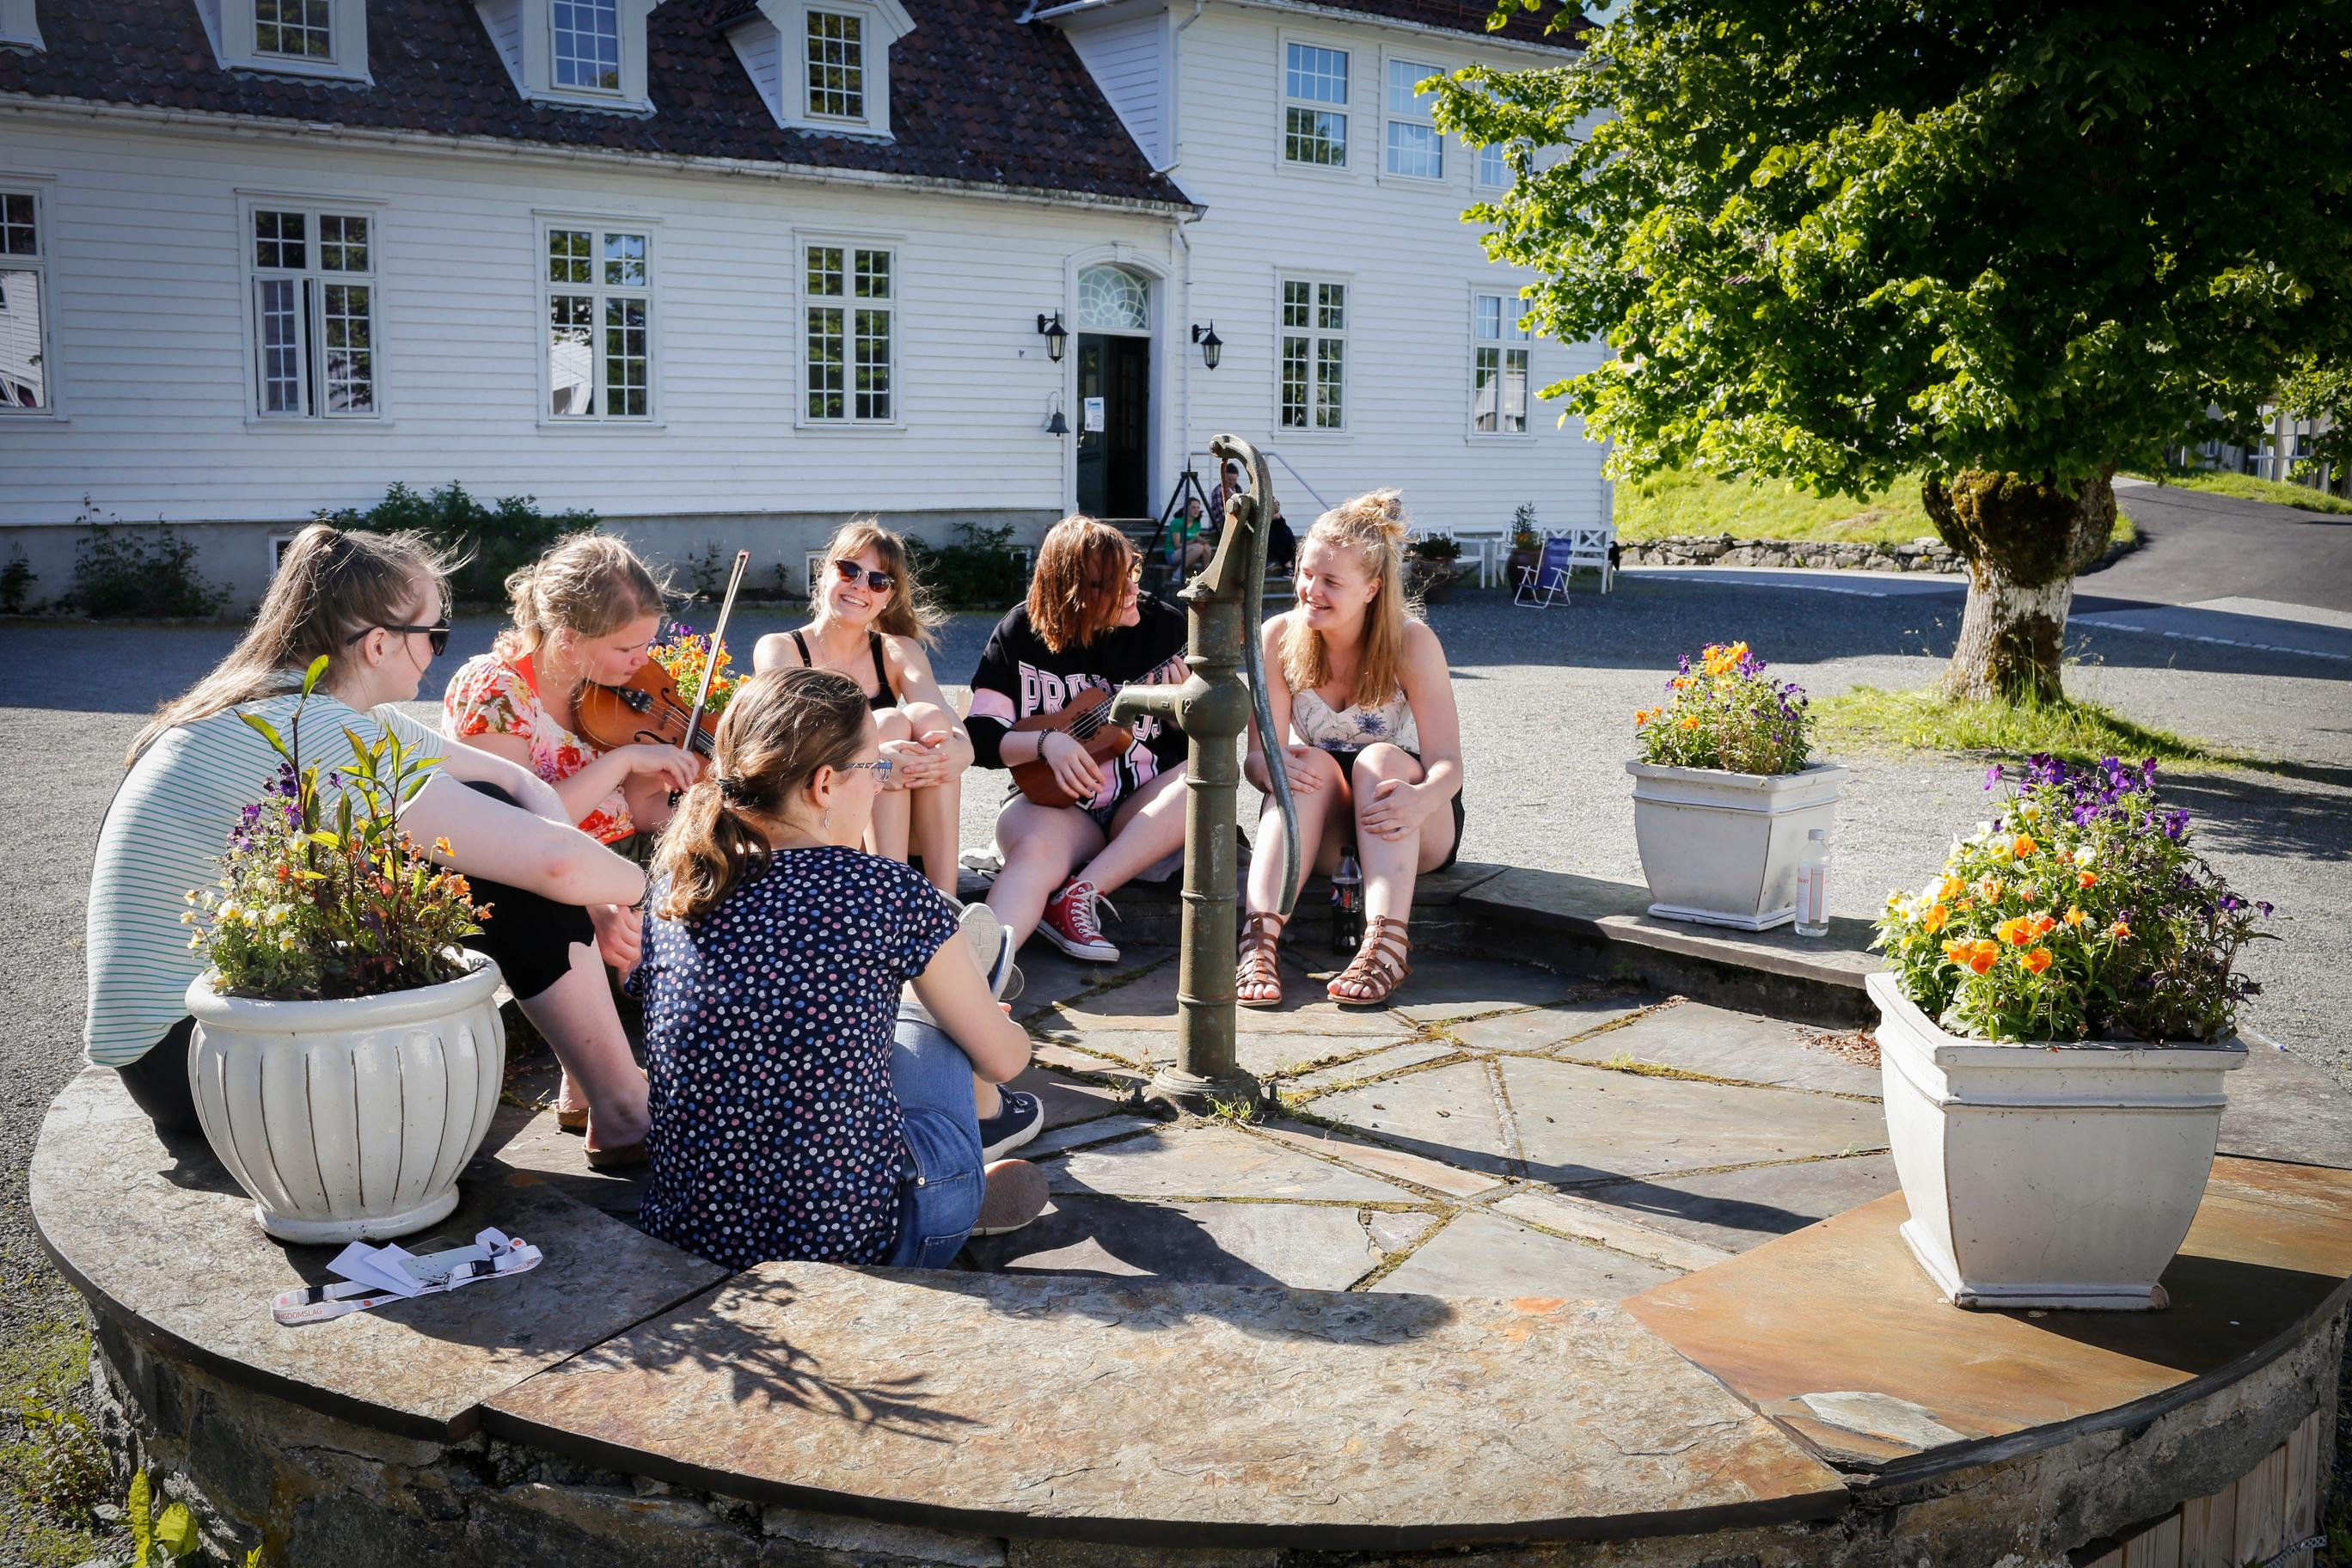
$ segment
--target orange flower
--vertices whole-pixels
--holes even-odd
[[[2058,924],[2056,920],[2045,914],[2035,919],[2032,924],[2033,934],[2038,938],[2048,935]]]
[[[445,837],[436,837],[433,847],[435,853],[446,857],[451,856],[453,852],[449,840]]]
[[[1685,716],[1679,722],[1679,727],[1685,731],[1692,731],[1699,727],[1700,721],[1696,716]]]
[[[1986,973],[1992,966],[1997,958],[2000,950],[1997,944],[1990,941],[1979,940],[1971,943],[1967,966],[1979,975]]]
[[[2039,847],[2030,836],[2021,834],[2015,837],[2012,846],[2012,852],[2021,858],[2029,857],[2037,852]]]
[[[1657,712],[1657,709],[1635,710],[1634,716],[1637,728],[1644,726]]]
[[[1987,902],[1996,901],[2001,897],[2006,886],[1999,877],[1988,876],[1979,880],[1977,889],[1981,899]]]
[[[2086,889],[2095,885],[2098,879],[2095,874],[2087,870],[2082,870],[2077,873],[2078,888]]]
[[[2065,923],[2071,927],[2081,927],[2088,918],[2079,907],[2070,906],[2064,918]]]
[[[1958,912],[1965,914],[1973,910],[1976,906],[1976,900],[1963,898],[1956,906]]]
[[[1942,949],[1945,958],[1956,965],[1967,965],[1973,947],[1969,941],[1962,939],[1947,942]]]
[[[2002,941],[2014,945],[2024,945],[2032,940],[2032,919],[2025,916],[2018,916],[2003,921],[1995,928],[1997,936]]]
[[[2107,935],[2118,940],[2129,939],[2132,930],[2126,921],[2117,919],[2109,928]]]
[[[2020,889],[2020,898],[2028,904],[2038,902],[2042,895],[2038,886],[2028,885]]]
[[[1940,882],[1937,890],[1937,897],[1941,900],[1951,900],[1965,891],[1966,884],[1957,877],[1947,875]]]
[[[2020,962],[2032,973],[2038,975],[2049,968],[2053,961],[2051,953],[2045,949],[2036,948],[2020,956]]]
[[[1923,919],[1922,925],[1925,931],[1931,935],[1940,930],[1948,922],[1950,911],[1943,902],[1936,902]]]

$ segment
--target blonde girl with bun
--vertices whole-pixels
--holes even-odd
[[[802,627],[761,637],[752,653],[754,671],[798,668],[833,670],[856,684],[875,716],[881,754],[889,763],[871,818],[866,848],[902,863],[920,854],[926,877],[942,892],[954,897],[959,868],[961,777],[974,758],[971,739],[928,663],[943,616],[920,593],[903,538],[867,517],[849,521],[830,539],[812,598],[813,618]]]
[[[1253,725],[1244,773],[1263,791],[1270,789],[1269,765],[1284,767],[1294,795],[1303,858],[1328,875],[1352,846],[1363,872],[1365,924],[1361,946],[1327,994],[1343,1006],[1383,1004],[1410,973],[1408,924],[1416,877],[1454,863],[1464,823],[1459,724],[1445,654],[1434,631],[1410,612],[1402,582],[1408,522],[1398,490],[1385,489],[1359,497],[1318,517],[1300,549],[1296,572],[1297,607],[1266,620],[1262,634],[1270,707],[1280,745],[1270,748]],[[1252,861],[1236,990],[1243,1006],[1273,1007],[1283,998],[1277,952],[1285,920],[1276,910],[1283,862],[1281,815],[1268,797]]]

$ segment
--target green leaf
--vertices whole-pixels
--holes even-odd
[[[198,1549],[197,1528],[193,1515],[184,1504],[174,1502],[165,1509],[155,1526],[155,1541],[175,1558],[194,1557]]]
[[[302,696],[306,699],[311,694],[327,671],[331,661],[330,655],[320,655],[311,662],[307,670],[301,689]]]
[[[332,849],[341,849],[344,840],[335,833],[320,830],[310,832],[307,837],[310,842]]]
[[[280,756],[291,761],[291,752],[275,727],[270,722],[256,714],[239,711],[239,719],[260,734]]]
[[[143,1468],[135,1474],[130,1486],[125,1510],[131,1534],[134,1552],[134,1568],[148,1568],[154,1539],[154,1528],[152,1505],[152,1489],[149,1473]]]

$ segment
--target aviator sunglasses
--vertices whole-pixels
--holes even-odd
[[[832,563],[839,580],[845,584],[856,584],[863,577],[866,586],[873,592],[883,593],[891,591],[895,585],[894,578],[887,571],[866,571],[853,560],[836,559]]]
[[[345,639],[345,647],[355,644],[371,631],[380,629],[397,634],[422,634],[427,637],[431,655],[436,658],[446,651],[451,634],[451,624],[445,619],[432,626],[401,625],[386,624],[363,627]]]

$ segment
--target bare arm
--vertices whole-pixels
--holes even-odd
[[[886,659],[891,666],[898,691],[904,700],[934,704],[951,718],[957,710],[940,686],[919,643],[909,638],[891,635],[885,639]],[[973,749],[966,727],[960,721],[951,723],[949,732],[948,753],[950,768],[959,773],[972,763]]]
[[[457,743],[445,746],[440,766],[444,772],[462,783],[489,784],[503,790],[526,810],[548,821],[572,826],[561,796],[529,767],[478,744]]]
[[[912,982],[918,999],[971,1060],[975,1074],[991,1082],[1003,1083],[1016,1077],[1030,1061],[1030,1040],[1024,1030],[1006,1015],[991,994],[966,942],[953,937],[940,947],[925,971]]]
[[[608,796],[640,773],[660,773],[669,788],[688,788],[700,772],[699,759],[669,746],[631,745],[602,752],[579,772],[548,785],[561,803],[566,823],[578,824],[598,808]],[[518,735],[501,731],[487,731],[461,738],[459,743],[503,759],[529,771],[531,762],[529,742]]]
[[[1424,779],[1419,787],[1439,805],[1459,793],[1463,781],[1459,716],[1452,689],[1449,665],[1438,637],[1423,622],[1409,624],[1402,680],[1418,727]]]
[[[471,877],[505,883],[572,905],[635,904],[646,889],[644,871],[566,823],[557,823],[467,788],[453,772],[437,771],[403,812],[403,825],[420,845],[448,841],[448,854],[434,853],[435,859]]]
[[[764,635],[755,642],[752,656],[752,669],[754,673],[763,673],[772,669],[801,668],[803,663],[791,642],[789,633],[777,632]]]

